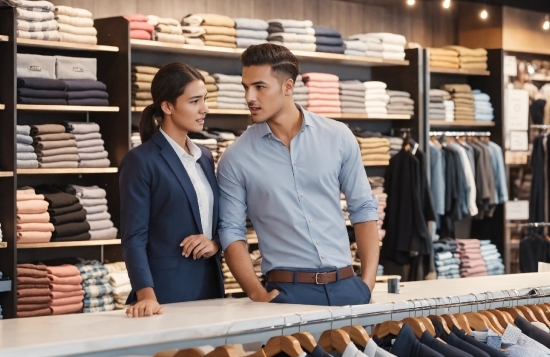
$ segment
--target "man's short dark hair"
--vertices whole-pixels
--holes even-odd
[[[270,65],[274,72],[280,75],[287,76],[295,82],[297,77],[299,74],[299,62],[295,55],[286,47],[270,43],[266,43],[262,44],[249,46],[240,56],[240,61],[243,67]]]

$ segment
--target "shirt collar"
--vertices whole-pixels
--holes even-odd
[[[303,130],[306,126],[313,127],[313,122],[312,113],[307,111],[303,109],[303,107],[298,104],[294,103],[298,109],[302,114],[304,119],[302,122],[302,126],[301,130]],[[264,137],[269,134],[273,134],[267,122],[263,122],[263,123],[258,124],[257,123],[260,136],[260,137]]]
[[[164,136],[180,158],[189,158],[193,157],[194,161],[198,161],[203,153],[198,146],[187,136],[187,145],[190,149],[191,155],[187,154],[187,152],[174,140],[160,128],[159,130]]]

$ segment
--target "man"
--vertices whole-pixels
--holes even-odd
[[[374,286],[379,254],[377,200],[372,194],[363,166],[359,146],[352,132],[343,124],[306,111],[294,103],[292,94],[299,67],[297,58],[285,47],[267,43],[249,47],[240,57],[243,68],[242,82],[246,92],[245,96],[254,124],[237,141],[226,150],[219,163],[218,178],[221,192],[220,203],[220,239],[228,265],[236,279],[253,301],[337,306],[368,303]],[[247,214],[258,233],[260,251],[263,257],[262,270],[267,282],[265,287],[257,280],[248,251],[245,235]],[[355,275],[352,267],[348,235],[340,203],[340,191],[346,195],[351,222],[354,226],[358,250],[362,260],[362,280]]]

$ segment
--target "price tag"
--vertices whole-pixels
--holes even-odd
[[[528,151],[529,149],[528,133],[525,131],[511,131],[510,134],[510,150],[513,151]]]
[[[529,201],[525,200],[519,201],[509,201],[505,203],[506,220],[529,220]]]
[[[504,56],[503,65],[503,74],[506,76],[513,76],[513,77],[517,76],[517,64],[516,57],[514,56]]]
[[[529,95],[527,90],[519,89],[507,89],[506,93],[505,110],[506,126],[507,131],[528,131],[529,100]]]

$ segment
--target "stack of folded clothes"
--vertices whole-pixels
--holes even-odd
[[[319,52],[338,53],[343,54],[345,50],[343,41],[341,33],[337,30],[328,27],[320,26],[313,26],[314,32],[316,49],[314,51]]]
[[[32,137],[30,136],[30,132],[31,128],[27,125],[17,125],[16,129],[17,133],[16,144],[17,142],[17,168],[37,168],[38,166],[37,156],[32,145],[33,141]]]
[[[341,113],[341,105],[339,93],[339,88],[340,88],[338,76],[332,74],[324,73],[309,72],[302,75],[302,78],[308,90],[308,106],[306,110],[317,113]]]
[[[372,116],[384,116],[388,114],[387,107],[390,98],[386,91],[387,86],[386,83],[378,81],[369,81],[363,83],[366,90],[365,95],[365,106],[367,115]]]
[[[347,202],[344,194],[342,192],[340,195],[341,210],[342,209],[346,225],[346,226],[351,227],[351,222],[349,218],[349,213],[347,210]]]
[[[182,23],[187,31],[202,32],[199,38],[204,42],[204,45],[221,47],[236,48],[236,32],[234,20],[226,16],[214,14],[193,14],[183,18]],[[184,30],[184,34],[187,35]],[[194,28],[199,28],[198,30]]]
[[[152,40],[153,33],[155,29],[154,26],[149,23],[147,16],[140,14],[136,14],[132,15],[125,15],[124,17],[129,21],[130,31],[130,39]]]
[[[380,39],[366,36],[366,34],[357,34],[359,35],[354,35],[349,38],[344,42],[345,50],[346,55],[364,56],[371,57],[382,58],[383,54],[383,47]]]
[[[86,219],[86,212],[79,203],[79,200],[73,195],[64,192],[52,186],[46,185],[36,186],[36,192],[43,195],[46,202],[49,203],[50,221],[54,227],[54,231],[52,234],[52,241],[81,241],[90,239],[90,226]]]
[[[108,153],[105,149],[99,125],[91,122],[65,122],[66,130],[75,138],[79,158],[78,167],[99,168],[110,166],[110,161],[108,158]]]
[[[377,197],[379,203],[377,211],[379,218],[377,222],[379,240],[383,240],[385,236],[386,232],[383,228],[383,224],[385,217],[385,210],[387,203],[387,195],[384,191],[384,178],[377,176],[369,176],[368,179],[371,186],[373,196]]]
[[[96,80],[86,79],[75,79],[71,80],[67,79],[62,81],[66,84],[67,90],[66,88],[67,101],[69,105],[98,106],[107,106],[109,105],[107,89],[104,83]]]
[[[495,244],[492,244],[490,240],[480,240],[480,249],[482,257],[486,264],[487,268],[487,275],[502,275],[505,273],[505,269],[501,255],[498,250]]]
[[[142,107],[147,106],[153,103],[151,92],[151,87],[152,81],[155,75],[160,69],[157,67],[141,65],[132,65],[132,73],[131,77],[132,83],[132,106]]]
[[[370,136],[363,135],[362,137],[358,136],[357,137],[361,151],[362,159],[364,166],[377,165],[385,165],[389,164],[390,157],[389,153],[390,147],[390,142],[388,138],[383,137],[378,133],[374,133]]]
[[[357,244],[358,243],[354,242],[350,244],[351,259],[352,265],[356,274],[360,275],[361,265],[361,261],[358,252]]]
[[[188,136],[191,138],[192,142],[198,145],[200,145],[210,150],[212,154],[214,160],[216,160],[216,156],[218,155],[218,149],[217,140],[212,138],[198,139],[191,136]]]
[[[223,140],[225,141],[218,142],[218,155],[215,163],[217,167],[217,165],[220,159],[224,152],[235,140]]]
[[[51,2],[45,1],[15,0],[7,0],[8,4],[16,7],[17,25],[17,37],[20,38],[42,40],[60,41],[60,35],[58,29],[58,23],[54,18],[54,6]]]
[[[56,79],[56,58],[52,56],[46,56],[27,54],[17,54],[17,102],[21,104],[67,105],[66,85],[63,81]]]
[[[437,120],[454,121],[454,103],[451,99],[450,93],[446,91],[438,89],[430,89],[429,94],[429,98],[430,98],[428,114],[429,120]],[[450,102],[451,104],[447,104]]]
[[[366,89],[363,83],[357,80],[350,80],[348,81],[339,81],[339,88],[340,100],[342,109],[342,113],[366,114],[365,99]]]
[[[254,270],[256,274],[257,278],[261,280],[262,277],[261,266],[263,259],[259,250],[255,250],[250,253],[250,257],[253,263]]]
[[[115,307],[113,295],[113,288],[110,282],[109,272],[99,261],[93,260],[76,264],[82,278],[82,287],[85,293],[83,303],[84,307],[82,312],[88,313],[114,310]]]
[[[78,167],[78,162],[79,158],[74,134],[66,133],[64,125],[54,124],[42,124],[40,125],[31,125],[31,135],[33,138],[33,145],[38,158],[39,168],[74,168]]]
[[[36,194],[33,188],[25,187],[17,190],[17,244],[36,243],[44,243],[50,241],[54,228],[50,221],[50,216],[48,212],[49,203],[45,201],[44,196],[40,194]]]
[[[391,157],[392,157],[398,153],[402,148],[403,144],[403,139],[399,137],[388,137],[388,138],[390,142],[390,149],[389,153]]]
[[[121,261],[116,263],[104,264],[104,266],[107,270],[109,272],[110,282],[113,288],[113,294],[115,309],[124,309],[129,295],[132,289],[131,286],[127,269],[125,263]]]
[[[435,255],[435,262],[438,279],[449,279],[460,278],[460,260],[457,253],[458,244],[452,239],[448,238],[444,238],[433,243]]]
[[[429,48],[429,55],[430,53],[429,63],[430,67],[435,68],[452,68],[459,69],[459,60],[458,53],[452,50],[440,48]]]
[[[487,266],[481,254],[480,245],[480,241],[477,239],[456,239],[458,246],[457,251],[460,257],[460,273],[461,277],[487,276]]]
[[[494,110],[491,103],[489,95],[478,90],[474,90],[472,91],[474,99],[475,121],[493,121],[494,117]]]
[[[474,49],[470,49],[465,47],[459,46],[446,46],[442,48],[454,51],[458,54],[459,64],[459,68],[463,69],[482,70],[487,70],[487,61],[488,59],[486,50],[481,48]]]
[[[377,272],[376,276],[382,276],[384,275],[384,271],[383,266],[379,264],[377,268]]]
[[[410,93],[402,91],[388,90],[386,92],[389,96],[389,101],[387,107],[387,113],[391,115],[391,114],[402,115],[414,115],[414,106],[415,102],[411,97]]]
[[[296,50],[314,52],[316,51],[315,38],[314,34],[313,23],[309,20],[305,20],[301,21],[297,20],[281,19],[272,19],[267,21],[269,23],[268,32],[269,33],[268,40],[273,43],[284,46],[291,50]]]
[[[245,98],[245,91],[242,85],[242,77],[238,75],[227,75],[216,73],[211,75],[214,79],[215,77],[216,85],[206,85],[208,90],[207,101],[208,107],[212,109],[248,109],[248,108]],[[215,88],[215,91],[210,90]]]
[[[309,88],[305,86],[301,75],[298,75],[294,86],[293,95],[294,102],[305,108],[308,106],[308,98]]]
[[[368,49],[368,44],[358,39],[349,39],[343,41],[344,53],[345,55],[358,56],[366,56],[366,52]]]
[[[236,44],[237,48],[246,48],[252,45],[256,45],[261,44],[267,42],[268,34],[267,30],[269,25],[266,21],[258,19],[240,18],[233,18],[235,23],[236,35]]]
[[[447,84],[443,86],[442,85],[442,89],[449,92],[454,103],[454,116],[455,120],[475,120],[474,97],[471,88],[468,84]]]
[[[231,289],[239,289],[241,288],[239,284],[237,282],[230,270],[226,262],[225,257],[223,257],[222,260],[222,273],[224,281],[224,288],[226,292]]]
[[[47,267],[42,264],[38,265],[30,264],[17,264],[17,317],[34,317],[51,315],[50,305],[51,301],[50,292],[50,281],[48,277]]]
[[[111,220],[111,216],[108,212],[106,204],[106,191],[98,186],[89,186],[89,187],[74,185],[75,184],[66,187],[65,192],[76,196],[85,210],[85,217],[90,227],[89,233],[92,239],[115,239],[118,232]]]
[[[94,45],[97,44],[97,31],[93,25],[92,13],[85,9],[75,8],[67,6],[56,6],[54,11],[59,27],[60,41],[67,42],[90,44]]]
[[[163,42],[178,43],[182,44],[187,43],[182,31],[181,25],[176,19],[168,18],[161,18],[157,16],[153,15],[147,15],[148,23],[154,26],[155,31],[154,32],[153,39],[157,41]]]
[[[73,265],[66,264],[58,266],[48,266],[47,269],[48,277],[50,281],[50,289],[51,301],[50,308],[53,315],[69,314],[79,312],[83,309],[83,303],[84,291],[81,286],[82,278],[78,269]]]
[[[141,139],[139,132],[132,132],[131,137],[131,148],[134,148],[142,144]]]
[[[198,46],[205,46],[204,42],[201,38],[206,32],[202,27],[198,26],[190,26],[184,25],[186,24],[182,22],[182,32],[185,37],[186,44]]]
[[[407,43],[406,39],[403,35],[388,33],[369,33],[365,34],[359,34],[350,36],[349,40],[359,40],[363,42],[368,46],[365,55],[369,57],[380,57],[385,59],[398,60],[405,60],[405,46]]]

